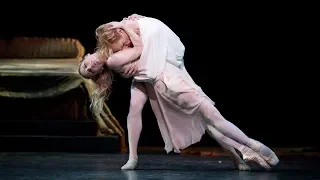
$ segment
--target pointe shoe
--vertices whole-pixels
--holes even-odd
[[[256,152],[250,148],[248,147],[242,147],[242,150],[240,152],[242,153],[243,159],[247,164],[248,162],[248,164],[253,162],[254,163],[259,164],[259,165],[267,170],[270,170],[271,168],[271,166]]]
[[[136,159],[129,159],[126,164],[121,167],[121,170],[132,170],[136,168],[138,163],[138,160]]]
[[[235,168],[236,168],[241,171],[251,171],[251,167],[248,165],[243,161],[242,162],[234,161],[234,164]]]
[[[269,148],[260,142],[252,139],[251,142],[252,149],[259,154],[260,154],[261,157],[270,164],[270,165],[275,166],[279,163],[279,160],[275,153]]]

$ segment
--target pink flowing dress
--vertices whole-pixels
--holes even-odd
[[[178,153],[183,149],[195,143],[199,142],[206,129],[206,124],[201,113],[199,111],[199,107],[204,100],[209,100],[214,106],[214,102],[204,93],[200,87],[196,85],[184,67],[183,59],[185,48],[179,38],[172,30],[159,20],[152,18],[143,18],[139,20],[140,31],[144,47],[143,51],[138,64],[139,75],[134,77],[133,86],[135,82],[145,83],[145,85],[151,105],[157,119],[160,131],[165,144],[165,149],[168,153],[173,150]]]

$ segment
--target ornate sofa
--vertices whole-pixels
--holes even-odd
[[[27,126],[18,128],[18,122],[33,121],[43,121],[43,119],[51,123],[57,120],[66,122],[70,121],[83,122],[95,121],[96,128],[92,128],[86,135],[105,136],[115,136],[119,137],[121,150],[125,150],[125,142],[124,131],[117,119],[112,115],[106,103],[104,106],[104,112],[98,116],[94,116],[89,110],[89,104],[92,87],[91,81],[84,79],[78,75],[78,64],[85,54],[85,49],[78,40],[69,38],[38,38],[18,37],[8,40],[0,40],[0,111],[1,115],[0,122],[10,121],[9,125],[0,126],[0,131],[2,136],[15,135],[40,135],[33,133],[38,130]],[[69,131],[69,136],[74,136],[83,135],[81,131],[73,130]],[[41,135],[49,135],[42,132]],[[54,131],[50,133],[57,135]],[[43,129],[43,125],[38,128]]]

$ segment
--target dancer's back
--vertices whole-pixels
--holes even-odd
[[[167,26],[159,20],[153,18],[149,18],[145,17],[138,20],[141,38],[143,43],[143,51],[139,60],[139,66],[138,64],[139,74],[134,79],[138,81],[149,82],[154,83],[160,76],[165,67],[165,63],[168,62],[180,68],[183,63],[183,59],[184,53],[185,48],[179,37]]]

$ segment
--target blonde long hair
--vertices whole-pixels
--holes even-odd
[[[113,73],[111,69],[106,66],[105,66],[101,73],[100,73],[93,78],[92,79],[94,83],[93,92],[92,92],[90,109],[94,114],[98,115],[102,112],[104,101],[109,99],[108,98],[111,92],[112,87],[111,89],[113,78]],[[120,39],[120,35],[115,28],[114,30],[107,29],[112,26],[109,24],[104,24],[102,25],[101,25],[96,29],[95,34],[97,42],[97,46],[96,50],[97,58],[101,60],[106,60],[111,56],[113,52],[111,48],[111,45]]]

